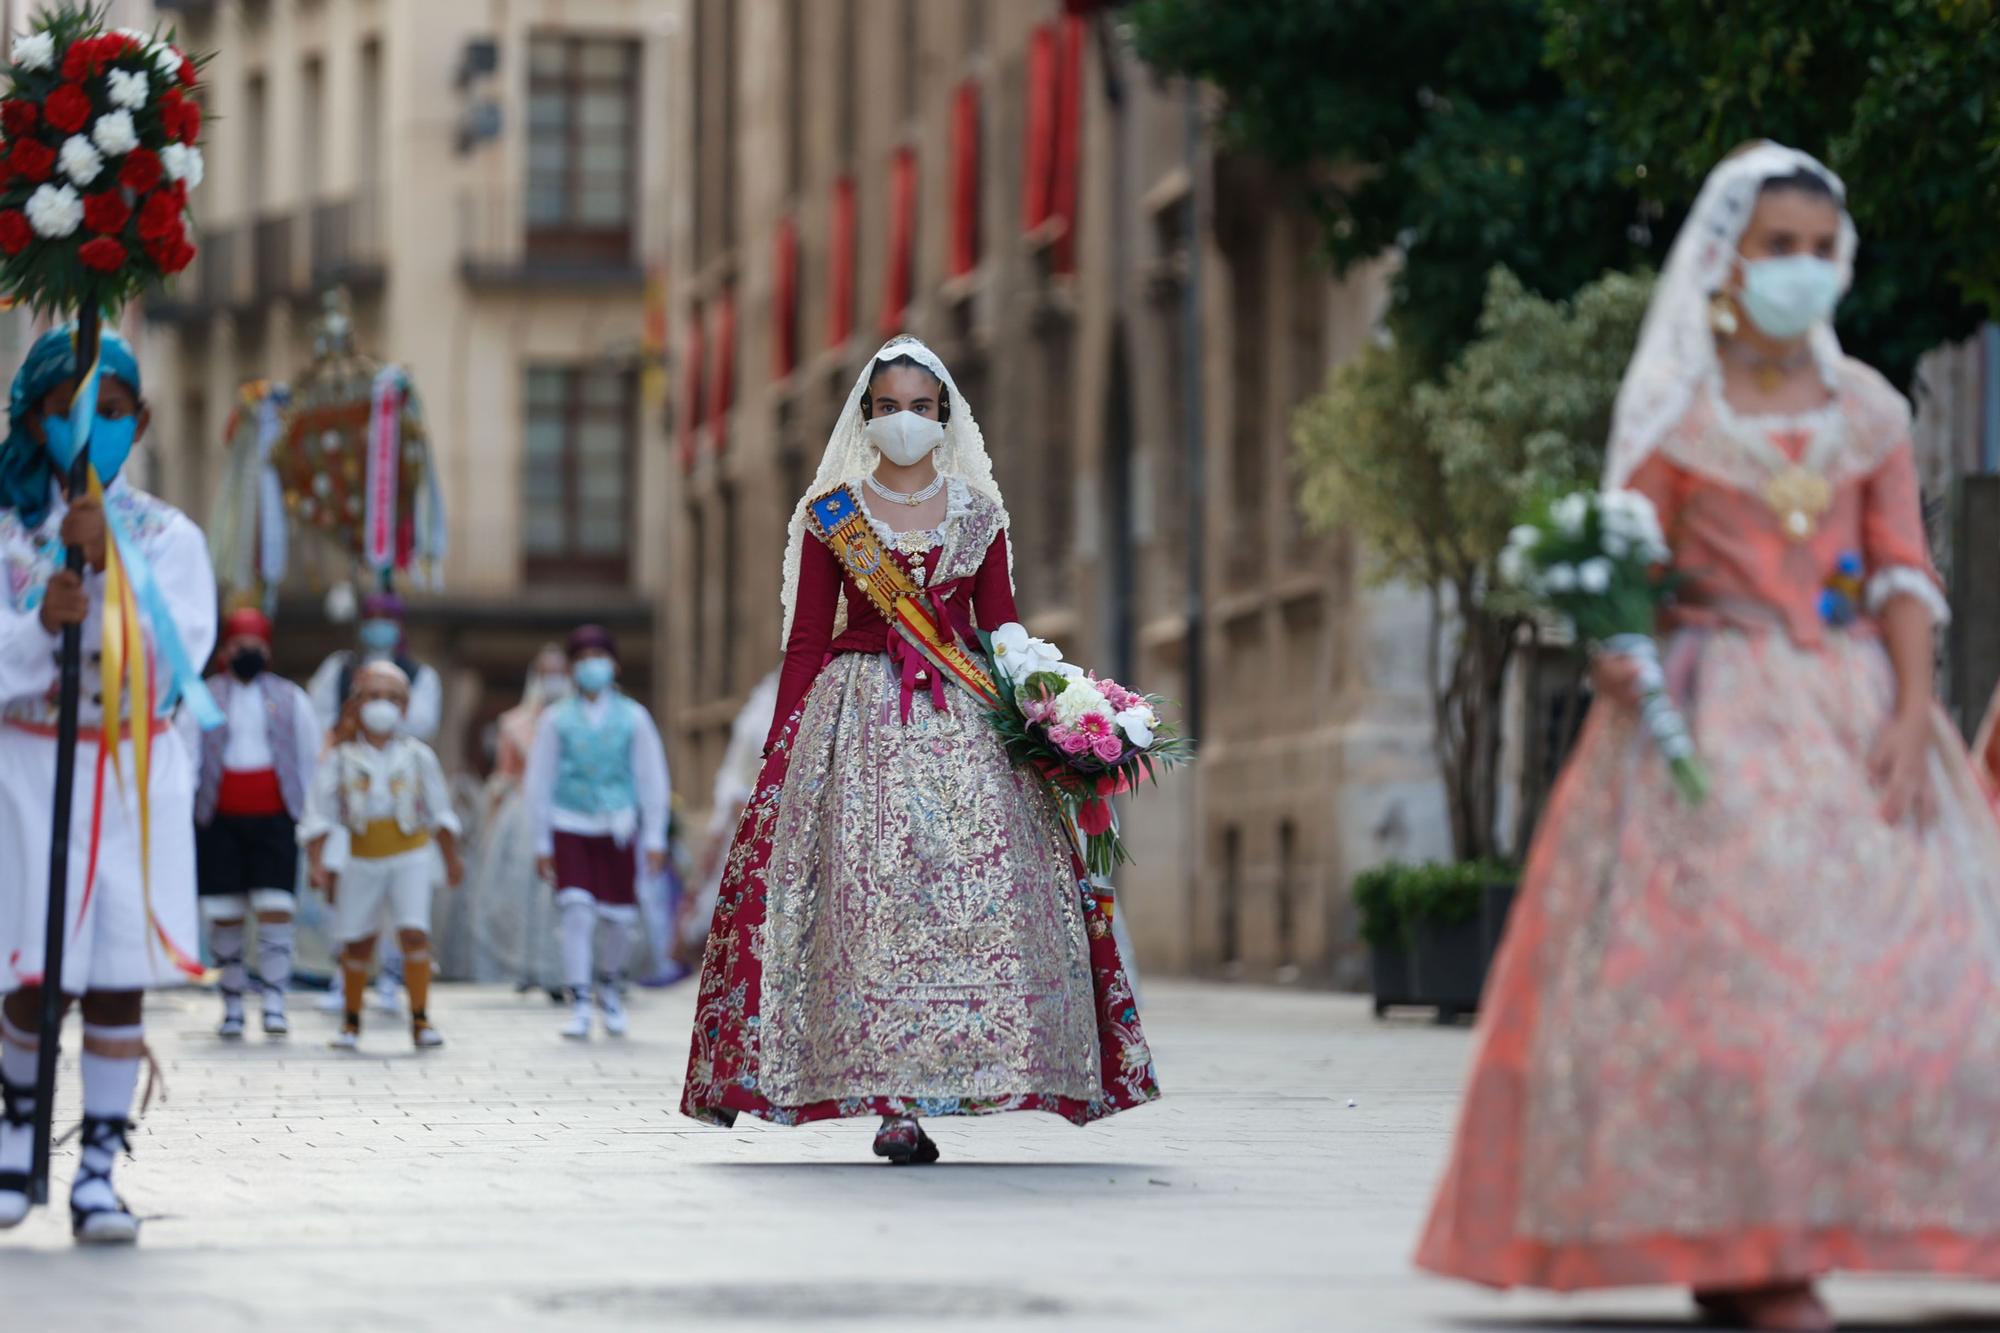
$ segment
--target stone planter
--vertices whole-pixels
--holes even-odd
[[[1375,1017],[1382,1017],[1390,1007],[1424,1003],[1417,996],[1412,974],[1410,950],[1403,947],[1388,947],[1377,945],[1370,949],[1373,1000]]]
[[[1411,962],[1417,1002],[1437,1007],[1439,1023],[1454,1022],[1460,1015],[1476,1010],[1486,971],[1481,919],[1477,918],[1444,926],[1422,919],[1411,924]]]
[[[1483,961],[1486,968],[1490,968],[1504,933],[1516,894],[1516,884],[1512,882],[1499,882],[1486,885],[1482,891],[1481,914],[1479,919]]]

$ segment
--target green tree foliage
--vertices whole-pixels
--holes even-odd
[[[1126,11],[1139,51],[1156,69],[1210,81],[1224,94],[1219,130],[1225,145],[1261,156],[1294,175],[1324,223],[1327,252],[1342,269],[1400,247],[1404,260],[1395,277],[1390,323],[1426,374],[1439,370],[1474,333],[1491,267],[1504,263],[1537,294],[1563,298],[1607,270],[1634,267],[1648,241],[1625,164],[1597,130],[1590,107],[1545,67],[1539,0],[1259,0],[1251,4],[1198,0],[1139,0]]]
[[[1419,357],[1400,341],[1374,344],[1336,370],[1327,389],[1301,408],[1293,430],[1305,512],[1318,527],[1351,531],[1371,550],[1375,577],[1420,582],[1433,598],[1431,653],[1436,756],[1445,785],[1456,850],[1463,859],[1496,855],[1502,688],[1523,621],[1487,594],[1508,530],[1530,501],[1597,481],[1615,393],[1650,295],[1650,278],[1610,274],[1563,301],[1541,299],[1503,268],[1491,273],[1476,337],[1440,379],[1429,379]]]
[[[1993,0],[1774,0],[1735,5],[1708,0],[1545,0],[1550,61],[1573,89],[1602,107],[1602,130],[1628,162],[1647,168],[1637,184],[1664,210],[1685,210],[1708,168],[1744,140],[1769,137],[1820,155],[1845,177],[1862,244],[1856,289],[1842,308],[1841,330],[1851,349],[1906,384],[1919,355],[1934,345],[1968,335],[1982,318],[2000,317],[2000,249],[1992,233],[2000,211],[2000,15]]]

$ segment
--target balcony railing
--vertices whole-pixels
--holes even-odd
[[[618,288],[643,286],[644,272],[638,249],[640,210],[636,205],[619,223],[597,227],[535,225],[527,218],[524,198],[519,190],[478,190],[461,195],[459,214],[460,266],[463,279],[475,286],[507,287],[536,286]]]
[[[303,267],[298,261],[299,248],[294,242],[300,218],[291,212],[257,219],[250,229],[254,298],[259,303],[289,299],[306,294],[308,286]]]
[[[341,285],[353,290],[379,290],[386,278],[386,252],[383,240],[379,194],[369,189],[350,198],[318,203],[309,211],[307,228],[312,286],[319,288]]]

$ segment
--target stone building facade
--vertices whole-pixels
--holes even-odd
[[[1306,531],[1288,461],[1290,410],[1371,335],[1384,290],[1379,271],[1336,280],[1317,257],[1313,220],[1256,165],[1215,153],[1180,88],[1162,84],[1135,60],[1110,15],[1047,0],[690,0],[676,53],[671,325],[674,462],[664,490],[670,557],[656,644],[677,771],[704,782],[719,760],[738,701],[779,656],[779,573],[785,526],[862,361],[889,332],[914,331],[940,351],[979,417],[1014,519],[1020,601],[1034,629],[1121,679],[1187,702],[1197,655],[1202,762],[1131,801],[1124,820],[1138,862],[1121,875],[1121,894],[1145,967],[1351,980],[1357,961],[1345,885],[1368,862],[1447,850],[1430,754],[1420,601],[1368,586],[1351,543]],[[1189,467],[1188,412],[1199,412],[1201,466]]]
[[[450,547],[441,591],[413,596],[412,646],[442,671],[448,697],[440,751],[456,768],[479,768],[486,721],[516,700],[533,649],[584,619],[608,622],[629,640],[628,680],[650,697],[653,600],[664,586],[663,515],[652,503],[665,492],[659,404],[643,407],[649,278],[665,255],[671,7],[648,0],[518,0],[505,4],[388,0],[182,0],[164,6],[190,48],[216,52],[204,80],[208,181],[194,199],[202,254],[174,288],[147,304],[159,489],[197,517],[209,512],[224,453],[223,427],[244,381],[294,376],[306,366],[322,294],[336,285],[348,293],[360,350],[407,366],[422,398],[446,504]],[[283,667],[301,672],[350,634],[321,614],[317,583],[339,571],[312,563],[303,549],[280,613]]]

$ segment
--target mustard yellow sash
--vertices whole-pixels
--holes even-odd
[[[810,502],[807,512],[815,531],[888,623],[945,677],[957,682],[988,708],[1000,708],[1003,699],[981,659],[962,645],[904,569],[884,549],[855,490],[844,485]]]

